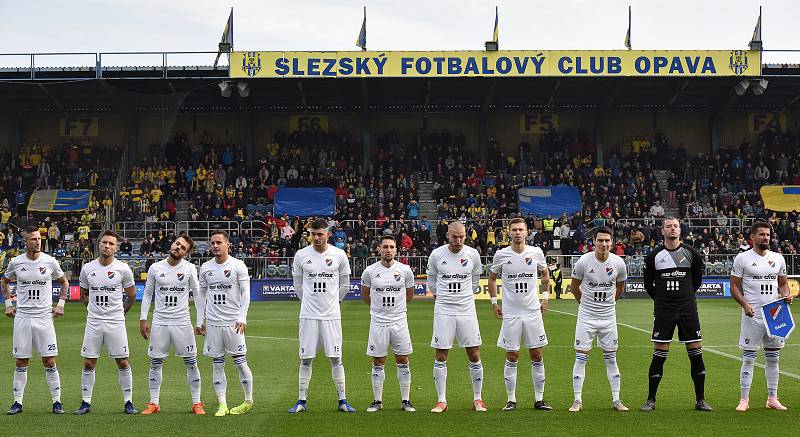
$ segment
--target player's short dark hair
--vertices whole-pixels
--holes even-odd
[[[111,230],[106,230],[102,232],[100,236],[100,240],[104,237],[109,236],[114,237],[118,242],[120,238],[119,236],[115,231]]]
[[[193,249],[195,244],[191,237],[186,233],[183,233],[176,237],[174,241],[177,241],[177,239],[183,239],[188,243],[189,247],[187,251],[189,252]]]
[[[29,226],[25,226],[21,231],[22,235],[26,238],[28,238],[28,235],[33,232],[39,232],[39,227],[30,225]]]
[[[678,217],[674,216],[668,216],[670,217],[665,217],[662,222],[662,227],[668,221],[676,221],[680,224],[679,225],[681,224],[681,220]]]
[[[229,242],[229,236],[227,232],[223,230],[219,229],[221,230],[216,230],[211,233],[209,237],[210,238],[216,235],[221,235],[224,237],[225,241]]]
[[[598,228],[595,232],[594,238],[596,239],[599,233],[600,234],[608,234],[613,242],[614,236],[612,230],[608,227],[607,226],[603,226]]]
[[[527,229],[527,223],[524,219],[520,217],[516,217],[516,218],[511,219],[509,223],[509,227],[514,224],[524,224]]]
[[[312,220],[309,226],[310,229],[328,229],[328,224],[326,220],[321,218],[317,218],[313,220]]]
[[[390,240],[394,242],[396,246],[397,243],[396,238],[392,235],[384,235],[382,236],[381,236],[379,244],[382,245],[383,241],[386,240]]]
[[[770,230],[770,234],[772,234],[773,230],[773,228],[771,224],[767,222],[763,221],[756,221],[751,227],[751,232],[750,230],[751,235],[755,235],[757,233],[758,229],[765,228],[769,229]]]

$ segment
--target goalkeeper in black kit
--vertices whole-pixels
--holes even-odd
[[[682,243],[680,237],[680,222],[676,217],[665,218],[662,226],[663,244],[656,247],[646,258],[643,272],[645,289],[654,301],[654,320],[652,336],[654,350],[649,371],[649,392],[647,402],[641,407],[641,411],[651,411],[655,409],[657,390],[663,375],[664,363],[668,356],[670,343],[677,325],[679,341],[685,344],[691,365],[691,376],[694,383],[696,399],[695,409],[702,411],[711,411],[712,407],[704,399],[705,368],[702,356],[701,331],[695,297],[695,292],[701,287],[704,268],[703,256],[692,246]]]

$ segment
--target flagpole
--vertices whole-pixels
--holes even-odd
[[[366,51],[367,50],[366,45],[366,6],[364,6],[363,9],[363,17],[364,15],[363,22],[364,32],[365,36],[364,40],[364,44],[362,47],[362,51]]]

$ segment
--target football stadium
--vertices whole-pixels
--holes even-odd
[[[502,50],[497,8],[483,50],[381,51],[367,49],[367,10],[353,51],[239,51],[234,48],[234,12],[232,8],[218,46],[207,52],[0,53],[0,268],[6,317],[0,330],[0,348],[6,355],[0,394],[10,408],[0,421],[7,433],[204,434],[431,434],[504,433],[680,435],[742,434],[790,429],[800,408],[800,341],[794,336],[790,302],[800,291],[800,67],[793,52],[763,48],[760,14],[750,41],[722,50],[632,50],[630,16],[624,48],[604,50]]]

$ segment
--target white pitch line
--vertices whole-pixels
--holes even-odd
[[[713,347],[704,346],[702,350],[721,356],[735,360],[739,362],[743,361],[740,357],[711,348]],[[638,331],[649,335],[652,331],[635,326],[618,322],[617,325]],[[800,380],[800,375],[793,373],[780,370],[780,374],[791,378]],[[556,310],[551,309],[547,310],[550,311],[570,316],[577,317],[577,314]],[[755,363],[755,366],[763,369],[765,366],[760,363]]]

